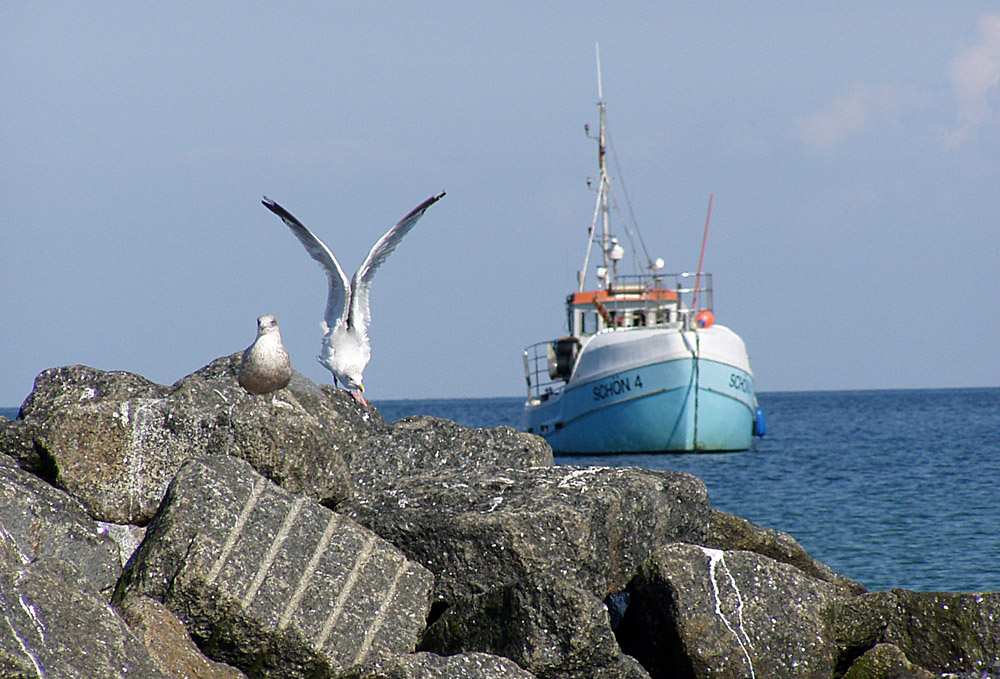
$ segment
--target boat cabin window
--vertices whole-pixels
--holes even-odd
[[[570,305],[568,309],[568,330],[572,336],[592,335],[608,327],[622,329],[626,328],[659,327],[678,322],[678,312],[676,306],[645,306],[618,308],[612,302],[602,307],[607,317],[606,321],[597,309],[590,305]]]
[[[574,309],[570,316],[570,334],[574,336],[588,335],[597,333],[601,328],[597,311],[585,311],[581,309]]]

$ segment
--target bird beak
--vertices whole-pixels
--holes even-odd
[[[364,385],[361,383],[359,383],[359,389],[363,394],[364,390]]]

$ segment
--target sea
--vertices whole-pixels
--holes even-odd
[[[728,453],[556,457],[556,464],[622,466],[689,472],[705,481],[712,507],[793,535],[810,555],[871,590],[902,588],[920,591],[1000,591],[1000,388],[972,389],[779,392],[757,394],[766,417],[767,433],[748,451]],[[510,426],[520,428],[523,397],[373,401],[387,422],[417,414],[446,418],[471,427]],[[18,409],[0,409],[0,414],[15,418]]]

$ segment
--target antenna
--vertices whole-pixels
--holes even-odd
[[[600,59],[599,47],[599,43],[595,42],[595,48],[597,65],[598,85],[599,101],[603,101],[602,81]]]

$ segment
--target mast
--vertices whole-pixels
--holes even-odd
[[[601,219],[601,234],[599,241],[603,256],[603,266],[605,273],[602,283],[605,288],[610,286],[613,276],[617,276],[617,262],[621,257],[621,248],[611,236],[609,226],[609,203],[608,199],[609,185],[606,162],[606,104],[603,98],[603,91],[599,49],[599,44],[595,43],[598,83],[599,132],[596,137],[589,135],[589,126],[585,126],[585,130],[591,138],[598,142],[599,182],[594,217],[590,228],[587,249],[583,269],[578,272],[579,292],[583,292],[596,227],[599,214]]]

